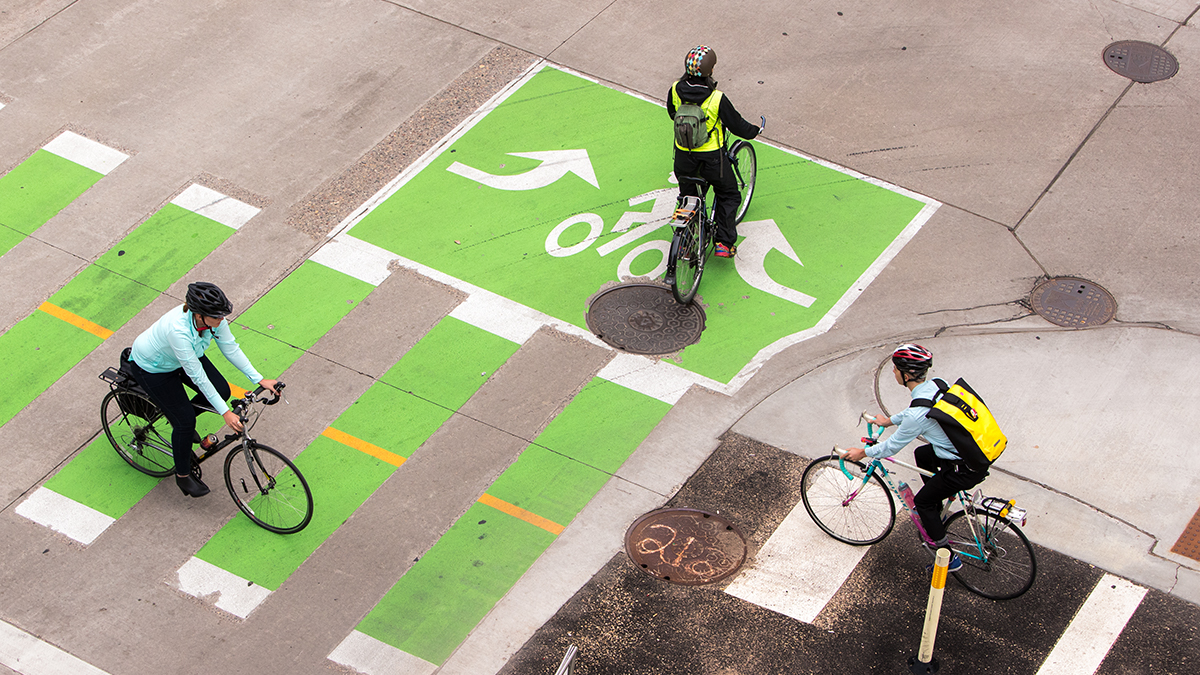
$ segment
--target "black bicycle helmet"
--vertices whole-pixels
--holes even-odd
[[[932,354],[928,349],[916,344],[908,343],[900,346],[892,353],[892,361],[895,367],[902,373],[914,376],[919,379],[924,377],[926,373],[932,365],[933,359]]]
[[[701,45],[690,50],[685,58],[685,70],[687,75],[694,76],[710,77],[717,60],[717,56],[714,50],[707,46]]]
[[[195,282],[188,285],[188,290],[186,296],[186,303],[189,309],[201,315],[216,318],[224,318],[232,312],[232,304],[220,288],[210,282]]]

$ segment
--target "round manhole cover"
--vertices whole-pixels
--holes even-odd
[[[657,355],[674,353],[698,341],[705,326],[705,314],[697,304],[679,305],[668,288],[651,284],[626,284],[611,288],[600,293],[591,301],[586,318],[588,329],[611,346],[633,353]]]
[[[1103,56],[1105,64],[1113,71],[1136,82],[1147,83],[1168,79],[1178,72],[1178,63],[1176,58],[1164,49],[1154,44],[1140,41],[1120,41],[1111,44],[1104,49]]]
[[[737,571],[745,561],[747,550],[745,539],[729,521],[719,515],[700,510],[676,508],[660,510],[644,515],[632,524],[626,534],[625,543],[627,553],[635,564],[651,575],[672,583],[688,585],[698,585],[712,583],[725,578]]]
[[[1033,290],[1030,296],[1031,307],[1037,314],[1054,324],[1067,327],[1084,327],[1104,324],[1114,317],[1116,304],[1111,294],[1101,287],[1089,281],[1073,277],[1056,277],[1041,282]]]

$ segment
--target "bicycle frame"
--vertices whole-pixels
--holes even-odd
[[[961,490],[955,494],[954,498],[968,515],[967,521],[974,541],[975,553],[959,550],[959,555],[982,561],[987,560],[985,543],[978,521],[979,512],[977,505],[981,506],[987,514],[1004,521],[1017,521],[1023,526],[1025,522],[1026,511],[1015,507],[1013,500],[1004,501],[993,497],[982,497],[981,491],[977,489],[973,495]],[[933,477],[934,473],[891,457],[871,458],[862,479],[860,489],[875,475],[879,475],[898,502],[909,515],[924,543],[931,547],[935,545],[922,524],[918,513],[906,503],[901,494],[901,490],[892,479],[892,474],[884,465],[884,461],[904,467],[926,477]],[[861,439],[865,446],[869,447],[878,443],[883,427],[875,424],[872,417],[865,412],[861,416],[867,423],[867,436]],[[839,458],[839,466],[848,479],[855,480],[853,475],[845,468],[845,451],[835,446],[834,451]],[[860,490],[855,490],[842,504],[848,504],[858,495]],[[992,537],[1004,529],[992,530]],[[1002,502],[1003,506],[996,505],[991,501]]]

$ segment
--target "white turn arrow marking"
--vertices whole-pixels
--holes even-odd
[[[776,249],[797,263],[804,265],[774,221],[769,219],[760,221],[744,222],[738,225],[739,233],[745,235],[743,242],[739,245],[734,259],[737,272],[750,286],[807,308],[815,302],[814,298],[778,283],[771,279],[765,269],[765,258],[772,249]]]
[[[532,190],[550,185],[568,173],[574,173],[595,187],[599,188],[598,182],[586,150],[582,149],[521,153],[507,153],[513,156],[541,160],[540,165],[524,173],[515,175],[493,175],[457,162],[448,167],[448,171],[496,189],[513,191],[522,190]]]

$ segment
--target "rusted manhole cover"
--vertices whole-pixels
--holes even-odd
[[[626,284],[613,287],[597,295],[591,302],[586,318],[588,328],[605,342],[619,349],[638,354],[670,354],[698,341],[705,326],[705,314],[697,304],[679,305],[668,288],[651,284]]]
[[[1084,327],[1104,324],[1113,318],[1115,311],[1115,300],[1106,290],[1089,281],[1073,277],[1058,277],[1043,281],[1034,288],[1030,296],[1031,307],[1037,314],[1054,324],[1067,327]]]
[[[1103,53],[1104,62],[1111,70],[1136,82],[1147,83],[1168,79],[1178,72],[1178,63],[1176,58],[1164,49],[1154,44],[1140,41],[1118,41],[1106,47]]]
[[[725,578],[737,571],[745,561],[747,550],[745,539],[728,520],[719,515],[700,510],[675,508],[655,511],[641,517],[630,526],[625,539],[626,551],[634,563],[651,575],[672,583],[688,585],[701,585],[715,582]]]

